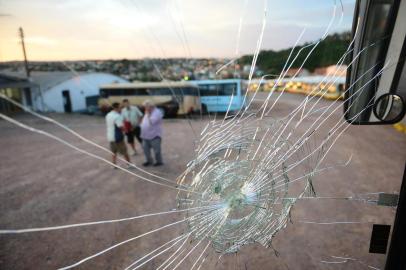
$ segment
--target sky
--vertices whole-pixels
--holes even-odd
[[[29,60],[34,61],[82,60],[99,59],[124,59],[187,57],[208,57],[231,58],[254,53],[260,36],[266,9],[266,17],[261,48],[277,50],[290,47],[296,42],[303,31],[299,44],[316,40],[323,35],[331,20],[334,20],[328,33],[341,32],[351,29],[355,0],[338,0],[335,6],[335,0],[62,0],[0,0],[0,61],[22,60],[23,56],[18,36],[18,27],[24,28],[27,53]]]

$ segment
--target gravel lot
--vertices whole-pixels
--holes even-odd
[[[42,135],[30,132],[0,120],[0,229],[39,227],[128,217],[148,213],[166,211],[176,208],[176,191],[140,180],[94,158],[88,157],[62,144]],[[368,254],[372,223],[392,224],[395,211],[390,208],[380,207],[352,201],[322,200],[303,200],[296,204],[292,212],[292,224],[278,233],[272,245],[278,253],[258,245],[245,246],[239,253],[224,256],[218,261],[218,255],[211,251],[201,269],[367,269],[360,262],[383,269],[386,255]],[[343,197],[365,192],[395,192],[399,190],[406,156],[406,137],[389,126],[353,126],[343,135],[326,160],[327,164],[345,161],[352,153],[353,157],[349,166],[332,170],[316,178],[315,187],[319,196],[338,196]],[[0,269],[53,269],[71,264],[116,243],[183,218],[179,213],[118,223],[54,231],[8,235],[0,235]],[[148,170],[174,180],[184,170],[187,163],[194,157],[195,141],[194,133],[199,134],[208,120],[207,116],[202,119],[196,117],[189,122],[184,119],[165,119],[164,124],[163,153],[165,166]],[[76,269],[123,269],[138,258],[183,232],[186,227],[178,225],[135,240],[81,265]],[[107,147],[104,118],[96,116],[51,114],[54,118],[95,142]],[[110,155],[83,142],[54,125],[25,114],[20,114],[12,117],[33,127],[45,130],[86,150],[108,159]],[[291,111],[304,96],[285,94],[275,108],[273,117],[280,117]],[[329,256],[348,256],[361,261],[344,264],[323,264],[320,260],[334,260]],[[178,269],[189,269],[205,246],[201,244]],[[331,225],[303,224],[301,220],[325,222],[334,221],[361,221],[366,223]],[[142,269],[156,269],[167,257],[161,255]],[[144,157],[140,154],[131,158],[140,167]],[[343,112],[339,109],[331,121],[337,120]],[[330,101],[322,101],[320,107],[328,105]],[[264,99],[262,93],[257,99]]]

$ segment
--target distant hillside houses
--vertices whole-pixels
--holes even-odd
[[[4,94],[8,97],[20,103],[37,111],[48,112],[82,112],[86,111],[89,105],[89,100],[94,103],[99,93],[99,87],[104,84],[121,83],[125,83],[129,81],[115,75],[106,73],[84,73],[62,72],[33,72],[28,80],[22,73],[4,72],[0,72],[0,93]],[[0,111],[7,112],[12,112],[20,110],[3,99],[0,99]]]
[[[309,76],[310,74],[310,73],[307,69],[301,68],[303,69],[297,68],[292,68],[286,71],[286,77],[298,77]]]
[[[257,66],[267,74],[279,74],[284,68],[287,61],[292,68],[303,68],[308,70],[312,73],[317,69],[321,67],[327,67],[331,65],[335,65],[340,62],[341,57],[345,54],[351,41],[351,33],[349,32],[330,34],[320,42],[306,43],[297,46],[276,51],[272,50],[261,50],[257,59]],[[252,63],[253,55],[244,55],[239,60],[239,64],[243,65]],[[347,59],[343,64],[348,64]]]

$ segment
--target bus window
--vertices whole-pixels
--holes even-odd
[[[132,90],[132,93],[131,91],[128,92],[130,96],[131,95],[136,95],[144,96],[148,95],[148,90],[146,89],[139,88],[135,89],[127,89],[130,90]],[[130,93],[131,92],[131,94]]]
[[[181,88],[180,90],[182,94],[182,95],[197,96],[198,96],[198,89],[196,88]]]
[[[172,94],[172,93],[171,89],[167,88],[150,88],[152,89],[147,89],[147,93],[152,96],[160,96],[158,95],[167,96],[171,96]]]
[[[198,96],[198,92],[197,89],[191,88],[185,88],[181,87],[183,88],[159,88],[149,89],[146,91],[150,94],[149,95],[159,95],[174,96],[172,95],[180,96],[185,95],[194,96]]]
[[[235,97],[236,93],[236,90],[237,86],[234,82],[233,84],[225,84],[224,83],[223,88],[219,95],[224,96],[229,96],[234,95]]]
[[[199,85],[200,93],[201,91],[201,96],[227,96],[236,95],[237,84],[235,83],[231,83],[223,84],[225,83],[221,84],[217,84],[203,85]]]
[[[199,85],[200,95],[203,96],[219,96],[221,92],[222,86],[221,84],[206,84],[208,85],[201,84],[203,85]]]

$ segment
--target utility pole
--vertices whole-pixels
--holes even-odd
[[[25,67],[27,79],[28,78],[30,77],[30,71],[28,65],[27,57],[26,52],[24,40],[24,33],[22,27],[20,27],[19,30],[19,34],[21,41],[24,57]]]

